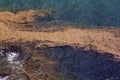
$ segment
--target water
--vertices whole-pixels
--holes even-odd
[[[120,26],[120,14],[119,16],[120,10],[120,0],[98,0],[100,1],[94,0],[72,0],[74,1],[68,0],[0,0],[0,10],[6,10],[14,12],[33,9],[38,10],[45,12],[47,12],[49,9],[52,13],[52,20],[60,20],[72,22],[77,23],[83,25],[96,25],[100,27],[101,26]]]

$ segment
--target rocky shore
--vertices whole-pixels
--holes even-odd
[[[0,76],[1,76],[0,80],[19,80],[17,79],[24,80],[120,80],[120,75],[119,77],[120,71],[120,37],[120,29],[118,28],[101,29],[93,28],[74,28],[74,26],[69,25],[55,26],[48,28],[48,27],[43,29],[43,25],[40,24],[41,21],[43,23],[50,20],[47,18],[51,16],[47,14],[33,10],[29,10],[31,11],[25,11],[14,14],[10,12],[0,12],[0,66]]]

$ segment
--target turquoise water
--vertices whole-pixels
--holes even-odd
[[[52,16],[53,16],[55,20],[60,20],[72,22],[88,25],[106,26],[120,26],[120,0],[0,0],[0,10],[8,10],[14,12],[15,12],[23,10],[28,10],[32,9],[39,10],[48,10],[48,9],[52,11]]]

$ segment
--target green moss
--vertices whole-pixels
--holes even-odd
[[[0,57],[0,74],[8,73],[8,66],[9,64],[6,60],[6,58]]]

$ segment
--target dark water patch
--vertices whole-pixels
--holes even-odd
[[[49,58],[54,61],[58,62],[58,66],[57,71],[59,75],[59,76],[64,77],[61,79],[66,80],[108,80],[106,79],[111,80],[118,80],[120,79],[119,75],[120,73],[120,63],[119,61],[115,61],[114,57],[115,56],[109,53],[100,53],[96,51],[92,50],[85,51],[82,49],[77,49],[77,50],[70,46],[59,46],[57,47],[53,47],[49,48],[48,58]]]

